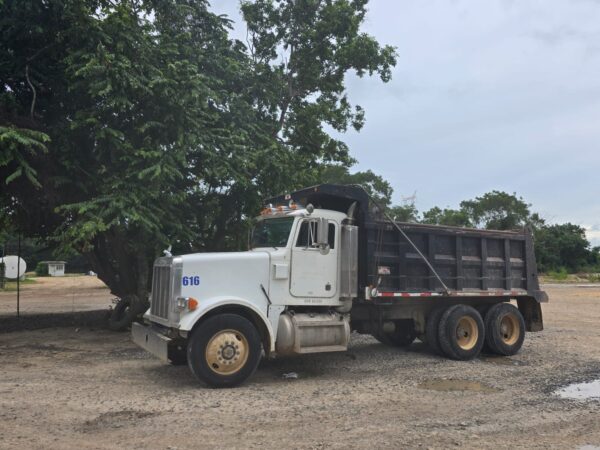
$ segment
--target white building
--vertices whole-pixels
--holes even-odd
[[[48,266],[48,274],[51,276],[64,276],[65,274],[65,268],[66,262],[64,261],[44,261],[43,263],[47,264]]]

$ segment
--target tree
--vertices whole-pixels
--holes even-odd
[[[557,270],[564,268],[572,272],[577,270],[589,263],[592,253],[589,249],[589,242],[586,238],[585,233],[585,229],[577,225],[569,223],[560,224],[545,226],[537,230],[535,236],[535,247],[538,264],[541,271],[546,271]]]
[[[443,225],[463,227],[471,227],[473,226],[470,218],[467,212],[462,209],[458,210],[447,208],[441,209],[438,207],[434,207],[429,210],[424,212],[422,218],[423,223],[438,225]]]
[[[194,238],[190,224],[194,217],[188,211],[186,194],[195,195],[199,178],[205,180],[205,162],[217,159],[219,151],[226,146],[230,151],[243,140],[238,134],[227,135],[232,118],[220,112],[226,107],[230,93],[219,89],[238,73],[237,62],[244,61],[244,54],[230,42],[226,31],[227,21],[209,12],[205,2],[167,1],[114,2],[74,0],[43,3],[7,1],[1,6],[2,60],[8,63],[0,75],[4,98],[10,98],[13,112],[10,117],[3,103],[3,116],[13,123],[27,116],[32,125],[50,137],[47,156],[36,155],[26,160],[42,187],[16,179],[2,195],[2,206],[21,213],[20,228],[31,234],[40,234],[67,249],[72,248],[86,255],[101,279],[118,295],[146,299],[151,262],[171,240],[191,242]],[[15,168],[6,166],[0,174],[4,180],[10,181]],[[223,74],[223,66],[234,74]],[[12,197],[18,204],[9,205]],[[146,18],[152,12],[153,22]],[[211,169],[218,172],[216,163]]]
[[[240,248],[249,218],[259,210],[261,199],[314,180],[322,163],[350,164],[346,146],[325,133],[324,122],[341,131],[351,125],[358,129],[364,121],[363,110],[351,107],[344,92],[344,76],[348,70],[379,75],[386,82],[395,59],[394,51],[360,32],[366,1],[242,3],[242,9],[251,36],[250,49],[228,37],[229,20],[211,13],[205,0],[58,0],[50,2],[6,0],[0,4],[0,116],[3,136],[8,133],[13,147],[1,140],[0,179],[6,186],[0,192],[0,209],[20,231],[85,255],[113,293],[142,304],[148,293],[152,260],[171,243],[175,252]],[[288,53],[285,61],[276,61],[280,47]]]
[[[402,205],[395,205],[389,208],[388,213],[395,221],[404,222],[418,222],[418,211],[413,202]]]
[[[331,137],[323,127],[327,124],[337,131],[345,132],[350,125],[358,131],[364,124],[364,110],[359,106],[352,108],[345,91],[345,77],[347,72],[353,70],[360,76],[378,74],[385,83],[391,78],[391,69],[396,63],[395,48],[388,46],[381,47],[374,38],[360,31],[360,27],[365,18],[367,0],[333,0],[325,2],[318,0],[257,0],[241,2],[241,9],[248,28],[248,45],[255,75],[256,104],[263,118],[270,122],[271,134],[291,150],[295,168],[304,167],[315,168],[322,162],[338,161],[347,164],[351,162],[346,144]]]
[[[530,216],[529,204],[515,194],[510,194],[494,190],[472,200],[468,200],[460,202],[460,208],[468,217],[474,226],[490,229],[507,230],[518,228],[526,225]]]

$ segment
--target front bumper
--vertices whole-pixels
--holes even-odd
[[[133,342],[160,359],[168,363],[168,347],[171,339],[158,332],[151,327],[134,322],[132,325],[132,338]]]

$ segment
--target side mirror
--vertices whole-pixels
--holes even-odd
[[[329,239],[328,238],[328,223],[327,219],[323,218],[319,218],[318,221],[317,234],[317,238],[316,242],[320,248],[325,248],[328,246]]]

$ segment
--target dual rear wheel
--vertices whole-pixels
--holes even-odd
[[[477,357],[485,345],[493,353],[507,356],[516,354],[520,349],[524,341],[525,329],[524,320],[518,309],[509,303],[498,303],[487,310],[484,320],[476,309],[470,306],[461,304],[452,306],[446,309],[435,309],[428,315],[426,326],[426,338],[429,345],[434,352],[443,354],[451,359],[460,360],[469,360]]]

